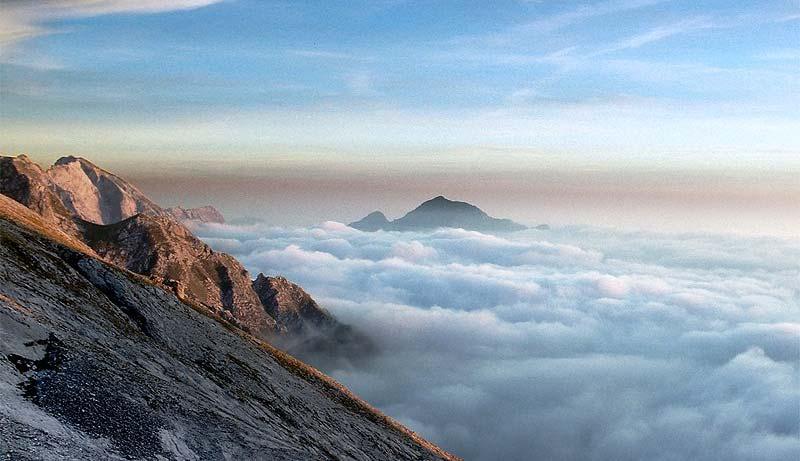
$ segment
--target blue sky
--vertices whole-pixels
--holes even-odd
[[[197,155],[258,156],[279,150],[299,153],[329,149],[342,159],[350,152],[502,148],[552,153],[563,159],[601,157],[622,162],[649,161],[669,156],[686,160],[709,158],[748,165],[796,165],[800,140],[800,6],[796,1],[705,1],[612,0],[595,2],[500,1],[495,2],[413,1],[279,2],[245,0],[89,1],[61,0],[45,2],[14,1],[2,3],[0,69],[0,151],[53,151],[100,155],[168,150]]]

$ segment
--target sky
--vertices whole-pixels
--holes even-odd
[[[238,0],[40,0],[0,2],[0,153],[26,153],[47,164],[61,155],[80,155],[138,181],[146,191],[167,204],[193,205],[217,183],[238,184],[233,192],[206,199],[232,217],[257,216],[290,224],[353,219],[378,207],[395,214],[440,193],[475,200],[524,220],[630,226],[699,221],[701,226],[721,230],[743,212],[746,230],[789,234],[800,222],[792,219],[800,193],[800,136],[800,5],[795,1],[610,0],[591,2],[558,1],[436,2],[399,1],[297,2]],[[629,202],[644,190],[630,209],[648,209],[647,217],[608,212],[615,204]],[[715,211],[664,217],[651,210],[694,209],[698,202]],[[282,191],[269,193],[269,181],[284,184]],[[592,200],[569,201],[563,190]],[[689,193],[671,189],[689,182]],[[695,192],[713,184],[708,196]],[[658,183],[677,178],[666,190]],[[515,206],[503,205],[507,194]]]

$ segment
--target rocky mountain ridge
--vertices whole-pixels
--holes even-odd
[[[138,214],[164,215],[165,211],[130,183],[82,158],[71,156],[59,158],[46,172],[63,203],[75,216],[85,221],[101,224],[112,224]]]
[[[205,223],[213,223],[224,224],[225,220],[223,215],[217,209],[210,205],[193,208],[171,207],[164,210],[176,219],[180,221],[197,221]]]
[[[304,329],[296,327],[306,322],[313,322],[316,317],[292,309],[286,309],[281,322],[276,322],[262,303],[245,268],[233,256],[214,251],[199,239],[171,213],[161,208],[130,183],[82,158],[62,157],[46,172],[26,156],[13,157],[0,157],[0,192],[38,212],[50,224],[77,239],[106,261],[141,275],[170,290],[183,300],[205,306],[242,328],[262,338],[274,341],[291,352],[303,357],[318,350],[320,345],[331,348],[329,352],[367,349],[368,338],[358,334],[341,334],[351,330],[326,312],[317,316],[328,319],[329,326],[321,329],[316,323]],[[119,221],[107,223],[102,222],[122,217]],[[314,302],[309,308],[322,309]],[[358,341],[350,346],[347,340]],[[336,337],[325,338],[325,333]]]
[[[14,157],[0,157],[0,194],[7,196],[34,211],[44,219],[57,228],[73,236],[78,236],[78,231],[73,219],[73,214],[62,202],[57,190],[46,172],[37,164],[24,155]]]
[[[255,335],[267,338],[273,334],[286,331],[285,327],[277,325],[274,319],[267,313],[254,290],[248,273],[242,265],[230,255],[213,251],[209,246],[198,239],[185,227],[167,216],[151,216],[139,214],[117,223],[104,226],[86,222],[80,223],[85,242],[103,259],[131,271],[148,277],[155,282],[171,289],[178,297],[207,307]]]
[[[275,344],[285,350],[296,351],[307,361],[312,364],[319,363],[334,364],[357,363],[363,360],[367,360],[378,351],[373,341],[361,332],[336,320],[334,316],[317,304],[315,300],[299,286],[282,277],[268,277],[260,273],[253,282],[253,287],[266,311],[276,322],[287,330],[286,334],[272,338]]]

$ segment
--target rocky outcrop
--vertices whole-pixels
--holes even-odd
[[[347,362],[359,362],[371,358],[378,350],[371,339],[357,330],[340,322],[299,286],[282,277],[267,277],[260,273],[253,283],[253,287],[266,311],[278,324],[284,333],[270,338],[273,342],[283,349],[311,363],[340,364]]]
[[[221,224],[225,223],[224,217],[215,207],[208,205],[203,207],[191,208],[173,207],[165,209],[169,214],[180,221],[195,221],[207,223],[217,223]]]
[[[259,274],[253,283],[253,287],[267,313],[279,323],[285,327],[288,332],[301,333],[314,329],[319,329],[332,327],[337,323],[334,317],[326,310],[320,307],[302,288],[283,277],[269,277]]]
[[[148,277],[155,282],[171,288],[180,298],[206,306],[256,335],[267,336],[276,330],[276,322],[267,314],[254,290],[248,273],[236,259],[224,253],[216,252],[193,235],[187,228],[170,218],[140,214],[117,223],[106,226],[83,222],[81,228],[84,241],[103,259],[131,271]]]
[[[83,158],[70,156],[60,158],[47,172],[65,207],[82,220],[99,224],[109,224],[118,222],[137,214],[161,215],[165,213],[161,208],[130,183],[100,168]]]
[[[136,275],[59,243],[65,237],[41,235],[34,230],[38,218],[30,209],[8,206],[9,200],[0,200],[0,419],[0,452],[10,459],[160,459],[183,460],[264,459],[280,460],[367,459],[420,460],[455,459],[393,420],[386,417],[328,377],[247,334],[200,306],[182,302],[169,292]],[[31,226],[19,227],[14,220],[21,216]]]
[[[493,218],[475,206],[465,202],[453,201],[442,196],[438,196],[423,203],[399,219],[388,221],[382,213],[374,212],[361,220],[349,224],[349,226],[364,231],[388,230],[401,231],[426,230],[443,227],[460,228],[485,232],[493,232],[516,231],[526,229],[527,227],[507,219]]]
[[[77,229],[73,221],[73,216],[71,212],[62,202],[48,174],[26,156],[22,155],[16,157],[0,157],[0,193],[22,204],[34,211],[45,220],[57,228],[71,235],[77,235]]]

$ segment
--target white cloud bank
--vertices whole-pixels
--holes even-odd
[[[591,228],[572,228],[499,237],[458,230],[442,230],[430,233],[363,233],[332,222],[310,229],[284,229],[261,226],[206,226],[195,230],[215,248],[233,253],[253,272],[282,273],[301,284],[337,316],[371,335],[381,346],[384,353],[362,368],[326,370],[360,395],[444,447],[468,459],[655,459],[798,460],[800,449],[800,242],[781,239],[610,232]]]

